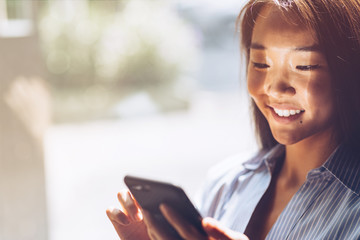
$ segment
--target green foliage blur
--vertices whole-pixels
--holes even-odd
[[[193,85],[192,75],[197,64],[197,49],[195,35],[193,31],[188,25],[177,13],[168,1],[157,0],[153,1],[132,0],[94,1],[83,0],[71,1],[67,0],[61,1],[48,0],[41,3],[39,21],[39,32],[42,49],[54,98],[54,122],[75,121],[82,121],[92,119],[123,116],[112,111],[116,105],[128,97],[138,93],[147,94],[160,112],[164,112],[187,108]]]

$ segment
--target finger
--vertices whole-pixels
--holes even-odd
[[[141,206],[140,205],[129,190],[125,189],[127,190],[123,190],[121,193],[122,195],[126,195],[131,198],[131,199],[138,208],[141,209]]]
[[[188,222],[180,215],[174,210],[172,208],[165,204],[160,204],[160,209],[163,215],[170,224],[172,225],[182,238],[190,240],[193,239],[199,240],[203,239],[207,239],[207,237],[205,236],[197,230],[195,226],[194,226]]]
[[[142,209],[141,207],[130,192],[131,191],[127,191],[127,199],[131,202],[130,209],[131,211],[132,209],[132,213],[136,221],[142,221],[143,218],[141,209]]]
[[[221,240],[250,240],[244,234],[231,230],[223,226],[217,221],[211,218],[204,218],[202,223],[205,231],[213,238]]]
[[[135,202],[133,198],[130,194],[129,191],[125,190],[126,191],[120,192],[118,194],[118,199],[126,215],[128,215],[131,220],[134,221],[140,221],[142,220],[142,216],[140,210],[138,206]]]
[[[144,219],[143,218],[141,208],[142,210],[142,208],[135,198],[133,196],[129,190],[128,193],[128,194],[130,198],[131,198],[138,210],[138,214],[137,215],[140,220]]]
[[[130,221],[127,215],[118,209],[114,208],[110,208],[106,210],[106,213],[108,217],[111,221],[111,222],[115,222],[122,225],[126,225],[130,223]]]
[[[106,210],[107,215],[114,227],[117,233],[121,239],[126,239],[126,235],[125,228],[126,230],[129,225],[130,227],[130,221],[125,213],[122,212],[118,209],[114,208],[110,208]],[[125,236],[124,238],[124,234],[125,232]]]
[[[156,220],[151,214],[151,213],[146,210],[143,210],[143,219],[147,227],[148,234],[152,240],[169,240],[174,239]]]
[[[147,227],[148,234],[151,239],[154,240],[159,239],[158,235],[160,235],[160,234],[157,229],[158,227],[155,221],[151,215],[148,211],[143,209],[142,211],[143,213],[143,219]]]

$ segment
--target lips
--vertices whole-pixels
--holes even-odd
[[[274,119],[278,122],[283,123],[290,123],[300,118],[305,111],[305,110],[302,109],[293,105],[287,104],[276,104],[269,106],[268,106],[271,110],[272,115]]]

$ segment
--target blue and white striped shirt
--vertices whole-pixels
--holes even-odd
[[[306,181],[292,198],[278,218],[266,238],[275,240],[292,239],[360,239],[360,151],[345,145],[341,145],[337,149],[321,167],[312,170],[308,173]],[[284,153],[284,146],[278,145],[268,152],[261,152],[248,161],[243,163],[239,157],[232,158],[214,167],[209,173],[209,179],[198,202],[199,209],[203,216],[208,216],[219,220],[232,229],[240,232],[244,232],[255,208],[270,184],[272,171],[276,162]]]

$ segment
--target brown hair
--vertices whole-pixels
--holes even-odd
[[[335,101],[335,117],[336,139],[340,142],[351,140],[355,144],[360,146],[360,39],[360,0],[250,0],[241,11],[237,20],[237,24],[241,29],[241,46],[245,51],[247,64],[249,59],[249,49],[251,42],[253,28],[257,17],[262,8],[266,5],[270,5],[278,7],[287,17],[299,20],[315,33],[324,54],[327,60],[332,78],[332,83]],[[274,139],[267,121],[254,102],[252,101],[253,114],[257,136],[258,136],[261,148],[268,149],[274,146],[278,142]]]

